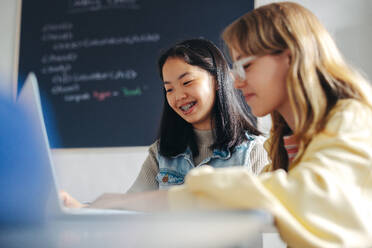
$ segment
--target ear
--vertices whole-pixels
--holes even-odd
[[[292,55],[289,49],[288,48],[283,51],[283,54],[286,58],[287,63],[288,61],[288,65],[292,64],[291,63],[292,57]]]

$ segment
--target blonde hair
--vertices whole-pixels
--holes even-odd
[[[298,4],[289,2],[274,3],[260,7],[244,15],[228,26],[224,31],[222,36],[230,51],[233,49],[240,54],[248,55],[262,55],[273,54],[289,49],[291,56],[291,60],[287,78],[287,89],[292,110],[294,114],[295,128],[292,133],[299,142],[299,151],[293,163],[299,160],[313,136],[322,130],[326,124],[329,111],[339,99],[351,98],[356,99],[372,107],[372,93],[369,83],[358,73],[345,63],[343,58],[331,36],[315,16],[310,11]],[[279,113],[275,111],[271,114],[273,124],[268,142],[269,154],[274,169],[282,168],[288,170],[288,159],[283,143],[283,135],[290,130],[285,121]]]

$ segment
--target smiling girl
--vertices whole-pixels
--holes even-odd
[[[164,86],[164,92],[165,98],[158,140],[149,147],[149,153],[137,178],[127,193],[134,193],[162,189],[167,189],[173,186],[183,184],[185,176],[191,169],[208,165],[217,168],[236,166],[243,166],[248,173],[259,174],[268,163],[267,154],[263,146],[264,139],[252,124],[253,119],[240,93],[234,88],[230,70],[224,56],[214,44],[204,39],[192,39],[178,43],[164,52],[158,60],[158,67]],[[104,208],[113,208],[118,207],[110,200],[106,201],[105,194],[89,205],[83,205],[64,191],[60,191],[60,197],[66,207],[77,208],[83,207]],[[151,202],[164,198],[166,191],[162,191],[155,194]],[[125,197],[133,196],[135,208],[137,208],[138,194],[126,194]],[[146,200],[153,193],[144,193],[142,197]],[[146,203],[143,206],[154,206]],[[120,198],[119,203],[124,199]],[[166,201],[161,201],[162,205]]]
[[[174,185],[183,184],[185,175],[190,170],[207,164],[216,168],[232,166],[244,166],[247,171],[258,174],[267,163],[267,156],[263,146],[263,138],[258,136],[259,132],[252,126],[247,107],[242,98],[234,88],[227,63],[218,48],[209,41],[202,39],[193,39],[181,42],[170,48],[161,55],[158,61],[160,76],[164,84],[165,101],[161,122],[159,140],[149,147],[149,155],[144,163],[137,179],[128,192],[136,192],[159,189],[166,189]]]

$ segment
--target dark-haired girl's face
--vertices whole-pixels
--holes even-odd
[[[192,124],[195,129],[204,130],[211,130],[211,123],[212,111],[215,100],[215,92],[216,90],[215,81],[212,75],[206,71],[196,66],[189,65],[183,60],[179,58],[168,58],[163,66],[162,71],[164,85],[166,92],[166,98],[171,108],[186,121]]]

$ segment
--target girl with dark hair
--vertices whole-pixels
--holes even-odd
[[[137,179],[128,192],[136,192],[159,189],[166,189],[173,185],[182,184],[188,171],[193,168],[207,164],[217,168],[238,165],[244,166],[254,174],[258,174],[267,163],[266,153],[263,148],[263,138],[258,136],[260,132],[251,124],[254,119],[249,115],[248,108],[240,94],[234,88],[228,65],[219,49],[212,43],[204,39],[190,39],[177,44],[165,51],[158,60],[158,67],[161,79],[164,83],[164,91],[165,99],[158,140],[149,149],[149,155],[144,163]]]
[[[183,184],[185,176],[190,170],[207,164],[215,168],[235,166],[244,166],[247,173],[258,174],[268,163],[266,151],[263,147],[264,139],[253,125],[254,121],[242,96],[233,86],[233,82],[228,65],[223,55],[217,47],[209,41],[204,39],[192,39],[178,43],[164,52],[160,57],[158,61],[160,76],[164,84],[164,91],[165,99],[158,140],[150,146],[148,155],[136,180],[128,192],[129,193],[167,189],[175,185]],[[116,208],[111,196],[107,198],[105,193],[90,205],[82,204],[62,190],[60,196],[66,207],[77,208],[82,207],[105,208]],[[147,199],[153,195],[158,198],[157,193],[163,194],[168,191],[161,191],[156,193],[150,192],[139,194],[128,194],[124,197],[133,196],[135,199],[133,208],[137,208],[138,195]],[[119,204],[123,198],[119,196]]]

